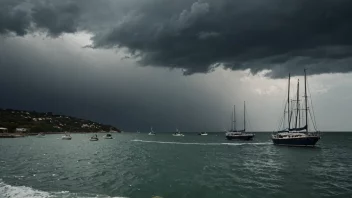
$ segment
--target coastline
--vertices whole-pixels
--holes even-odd
[[[41,133],[0,133],[0,138],[19,138],[29,136],[35,136]],[[104,131],[100,132],[40,132],[46,135],[63,134],[67,133],[74,134],[80,134],[97,133],[120,133],[116,131],[112,132],[109,132]]]

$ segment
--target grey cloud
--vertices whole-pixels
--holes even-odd
[[[17,0],[11,1],[5,0],[2,2],[0,2],[0,34],[5,34],[13,32],[17,35],[21,36],[26,35],[30,26],[30,19],[28,14],[26,11],[16,8],[17,4]]]
[[[186,9],[181,12],[176,22],[177,29],[180,30],[187,28],[193,24],[197,19],[203,16],[207,13],[209,12],[209,4],[204,2],[198,1],[194,3],[193,3],[190,9],[188,10]]]
[[[201,39],[207,39],[212,37],[216,37],[220,35],[219,33],[215,32],[200,32],[198,38]]]
[[[352,56],[352,27],[349,23],[352,19],[352,2],[348,0],[286,0],[245,1],[233,0],[185,0],[166,2],[162,0],[136,1],[115,1],[109,0],[97,2],[92,0],[62,1],[54,0],[47,2],[36,0],[29,12],[14,15],[13,5],[0,15],[0,32],[14,32],[19,35],[25,35],[31,22],[35,27],[47,30],[49,35],[56,36],[62,33],[71,33],[82,30],[93,33],[93,48],[108,48],[123,47],[129,49],[132,57],[137,58],[142,65],[185,69],[187,74],[208,72],[221,65],[234,70],[250,69],[254,73],[267,69],[272,70],[271,77],[282,77],[289,72],[298,76],[305,66],[314,74],[330,72],[350,72],[352,68],[349,64]]]
[[[79,11],[79,7],[73,3],[62,5],[47,5],[47,4],[39,6],[33,8],[32,13],[33,21],[38,28],[46,29],[51,36],[57,36],[63,33],[74,33],[78,30]]]
[[[214,82],[211,87],[205,86],[203,78],[185,78],[178,73],[160,69],[135,67],[132,61],[121,61],[112,53],[99,53],[100,49],[95,51],[76,46],[68,48],[66,43],[72,40],[44,39],[40,37],[29,36],[23,39],[13,38],[6,38],[0,42],[5,47],[0,49],[0,67],[2,78],[0,78],[0,89],[4,93],[0,99],[0,108],[9,108],[42,111],[49,111],[62,114],[76,116],[114,125],[126,131],[133,131],[137,130],[147,131],[152,125],[157,132],[166,131],[173,131],[177,126],[180,130],[195,131],[200,129],[212,131],[221,130],[229,125],[228,101],[224,102],[222,98],[227,98],[229,92],[223,93],[219,87],[224,88],[224,83]],[[62,38],[68,38],[65,34]],[[221,101],[220,104],[213,101]]]
[[[170,13],[169,19],[178,18],[176,21],[170,20],[161,21],[157,12],[149,12],[142,9],[143,16],[134,21],[132,26],[128,23],[117,27],[112,31],[107,33],[103,39],[94,39],[95,47],[106,47],[117,46],[129,48],[134,55],[140,59],[141,64],[165,67],[185,68],[188,74],[211,71],[213,65],[221,65],[236,70],[249,68],[254,73],[267,69],[274,71],[269,76],[276,77],[281,77],[290,72],[299,76],[304,67],[310,68],[311,73],[316,74],[330,72],[348,72],[352,70],[352,66],[346,68],[352,54],[350,50],[352,43],[351,35],[352,31],[350,24],[352,17],[349,10],[352,6],[352,2],[343,0],[333,1],[326,0],[322,1],[288,1],[268,0],[263,2],[255,1],[227,1],[199,1],[195,2],[180,12],[181,14]],[[204,39],[212,35],[212,39]],[[217,34],[208,34],[214,32]]]

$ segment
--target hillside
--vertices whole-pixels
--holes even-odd
[[[35,133],[38,132],[61,132],[65,131],[76,132],[90,132],[111,131],[115,131],[120,132],[120,130],[115,127],[87,120],[64,115],[56,115],[50,112],[45,113],[41,113],[33,111],[27,111],[8,109],[0,109],[0,128],[2,127],[7,128],[9,132],[14,132],[24,130],[27,132]]]

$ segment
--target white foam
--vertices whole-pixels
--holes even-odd
[[[223,145],[237,146],[242,145],[270,145],[273,143],[271,142],[258,142],[254,143],[220,143]]]
[[[14,186],[8,185],[4,183],[0,180],[0,197],[9,198],[43,198],[50,197],[50,193],[42,191],[31,189],[33,188],[22,186]]]
[[[22,186],[15,186],[9,185],[5,183],[0,179],[0,198],[64,198],[69,198],[73,197],[78,198],[124,198],[122,197],[112,197],[103,195],[89,194],[84,194],[70,193],[69,191],[53,192],[47,192],[34,189],[30,187]]]
[[[267,142],[253,143],[205,143],[187,142],[169,142],[157,141],[153,141],[143,140],[135,139],[130,141],[139,142],[150,143],[167,144],[172,144],[189,145],[200,145],[217,146],[226,145],[233,146],[250,145],[265,145],[272,144],[271,142]]]
[[[152,143],[167,144],[175,144],[190,145],[219,145],[219,143],[200,143],[184,142],[169,142],[157,141],[153,141],[141,140],[135,139],[137,140],[130,140],[136,142]]]

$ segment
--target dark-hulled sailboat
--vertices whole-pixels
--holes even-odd
[[[236,127],[235,109],[235,105],[234,108],[232,124],[232,129],[225,134],[227,139],[230,140],[252,140],[254,138],[254,134],[246,132],[246,122],[245,115],[246,117],[245,111],[246,113],[245,101],[244,104],[244,126],[243,130],[237,130]]]
[[[288,80],[288,95],[287,102],[285,107],[283,120],[281,125],[283,130],[279,130],[272,135],[272,140],[275,145],[294,146],[299,146],[314,147],[315,145],[321,137],[316,127],[316,121],[315,123],[314,112],[313,115],[308,107],[307,84],[307,79],[306,70],[304,70],[304,109],[300,109],[301,107],[299,96],[299,79],[297,85],[297,96],[296,100],[291,101],[290,96],[290,74]],[[308,116],[310,116],[312,121],[313,127],[315,131],[309,132],[308,124],[309,124],[308,120]],[[287,127],[285,127],[286,118],[285,116],[287,112]],[[305,112],[302,115],[302,110]],[[303,116],[305,121],[303,123]],[[291,104],[291,110],[289,109]],[[293,119],[295,119],[293,124]],[[302,126],[300,125],[305,124]]]

